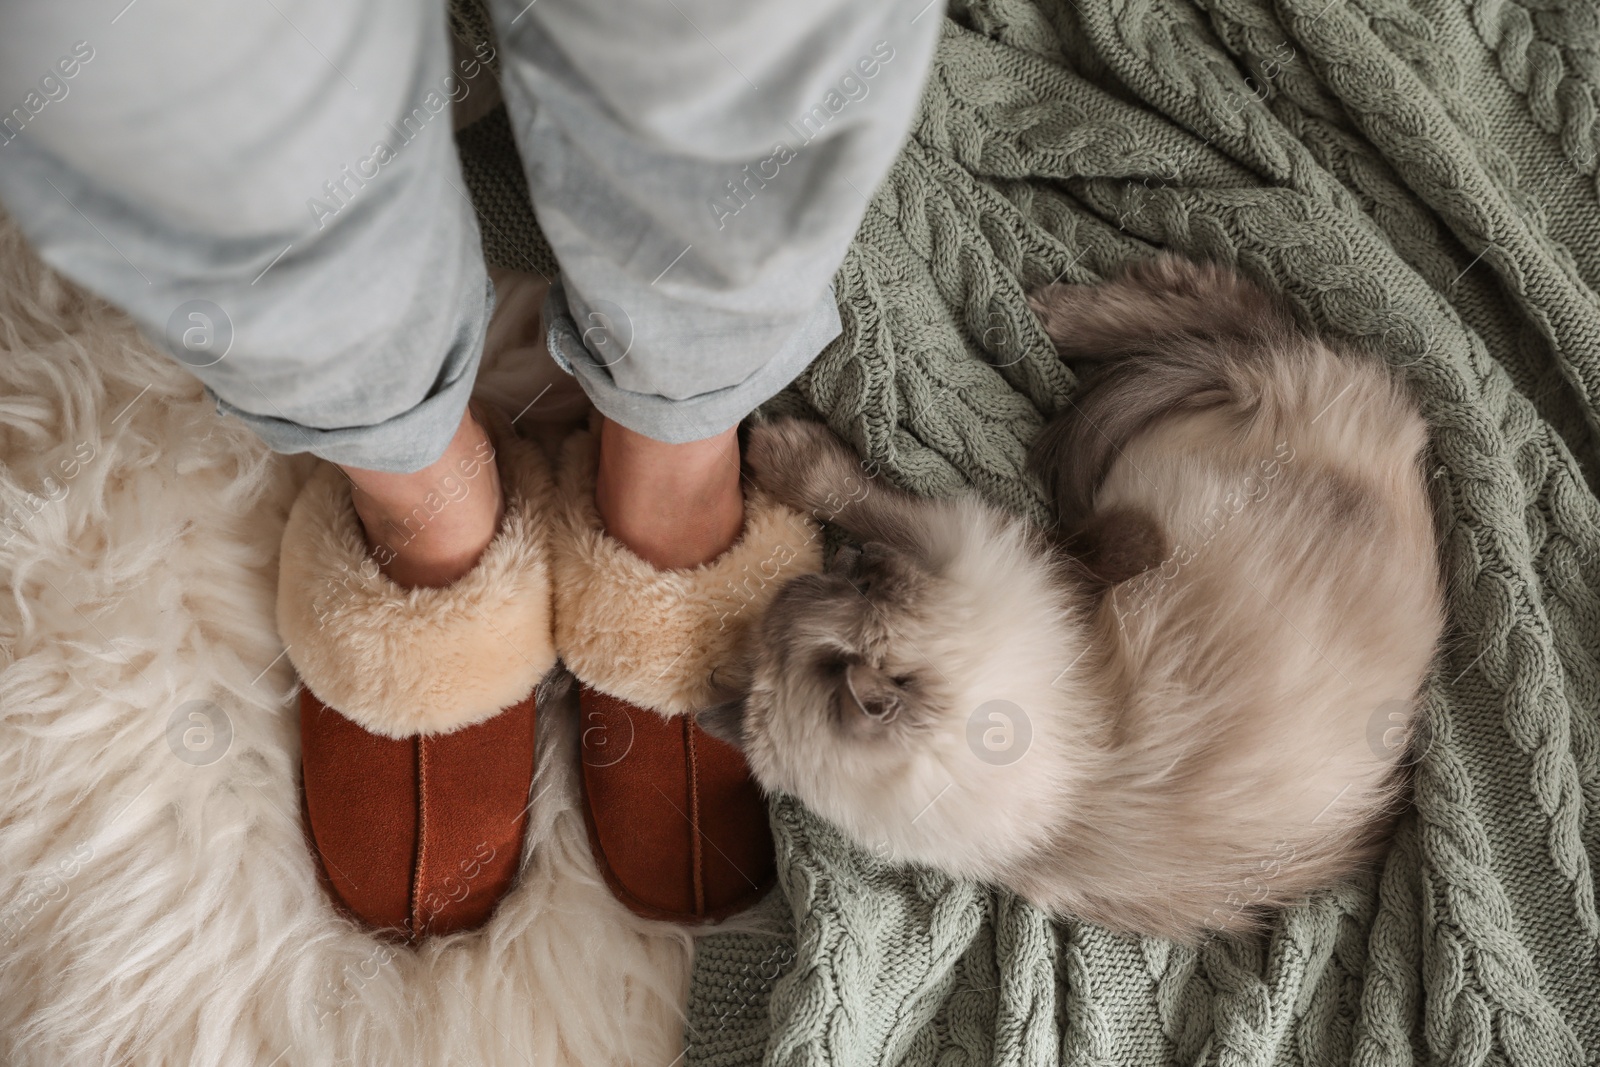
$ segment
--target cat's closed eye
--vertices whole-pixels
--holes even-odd
[[[836,709],[848,723],[851,712],[876,724],[893,723],[909,705],[907,687],[916,679],[911,675],[889,675],[886,671],[854,661],[845,668],[836,690]]]

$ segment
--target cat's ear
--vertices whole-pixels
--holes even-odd
[[[741,750],[745,744],[744,725],[746,709],[745,696],[741,696],[705,707],[695,713],[695,721],[705,732]]]
[[[885,724],[896,720],[908,705],[908,697],[902,685],[882,670],[862,664],[850,664],[846,669],[840,682],[838,697],[843,708],[876,722]]]

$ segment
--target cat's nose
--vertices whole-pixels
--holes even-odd
[[[861,547],[855,543],[847,542],[840,545],[829,562],[828,570],[832,573],[848,576],[852,574],[857,570],[862,553]]]
[[[887,542],[874,540],[865,542],[861,545],[857,566],[861,569],[880,569],[890,564],[897,556],[896,550]]]

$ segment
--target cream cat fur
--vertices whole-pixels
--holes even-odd
[[[1099,372],[1041,437],[1032,460],[1057,501],[1062,529],[1055,538],[970,496],[919,500],[865,473],[853,453],[820,426],[788,419],[754,427],[746,452],[756,483],[785,502],[838,525],[862,546],[841,551],[825,573],[796,578],[780,591],[747,647],[739,699],[701,713],[701,723],[742,746],[760,783],[797,796],[863,846],[1010,889],[1038,905],[1126,932],[1192,940],[1211,930],[1235,931],[1376,859],[1403,791],[1401,751],[1373,741],[1395,723],[1408,724],[1444,624],[1433,523],[1420,467],[1427,427],[1387,369],[1303,334],[1269,296],[1231,271],[1161,256],[1100,287],[1050,286],[1032,303],[1065,358],[1100,360]]]

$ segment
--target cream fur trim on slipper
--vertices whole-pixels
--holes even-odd
[[[728,668],[746,630],[763,613],[781,586],[791,577],[821,569],[821,536],[815,523],[755,490],[747,491],[744,527],[739,540],[719,558],[692,569],[659,570],[604,533],[594,500],[597,442],[592,433],[579,431],[563,442],[556,475],[558,500],[552,535],[556,645],[566,666],[586,685],[622,700],[672,716],[704,707],[716,698],[710,675],[715,667]]]
[[[319,466],[292,506],[282,543],[277,608],[278,631],[302,680],[321,701],[372,733],[394,738],[448,732],[477,723],[524,699],[554,663],[547,533],[552,513],[553,487],[547,459],[495,414],[485,414],[484,424],[493,445],[507,502],[501,526],[472,571],[448,587],[405,589],[380,572],[367,548],[346,477],[330,463]],[[424,500],[423,511],[435,513],[450,503],[437,493]],[[472,491],[474,470],[455,480]]]

